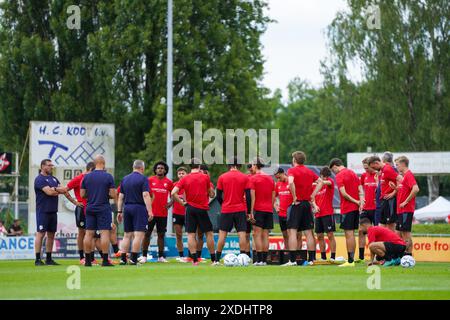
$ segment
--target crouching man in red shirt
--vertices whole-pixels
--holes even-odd
[[[400,261],[406,250],[406,243],[397,233],[387,228],[378,226],[372,226],[371,221],[367,218],[362,218],[360,221],[360,230],[368,236],[369,248],[371,255],[371,260],[372,262],[375,256],[385,260],[384,266],[387,267],[389,266],[400,265]]]

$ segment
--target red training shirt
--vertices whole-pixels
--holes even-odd
[[[311,201],[311,195],[314,190],[313,183],[319,178],[314,172],[303,165],[298,165],[294,167],[289,169],[288,169],[287,173],[289,177],[294,177],[294,182],[297,201]]]
[[[76,196],[77,201],[83,204],[85,208],[87,205],[87,199],[81,197],[80,193],[81,185],[83,179],[85,175],[85,173],[83,173],[78,175],[68,182],[67,187],[69,190],[74,190],[75,198]]]
[[[173,182],[166,177],[159,179],[156,175],[148,178],[150,186],[151,193],[153,197],[152,204],[152,212],[155,217],[167,217],[168,213],[168,209],[166,207],[168,203],[168,198],[173,188]]]
[[[178,201],[174,201],[173,208],[173,214],[181,215],[185,215],[185,207],[177,202]],[[179,198],[185,200],[184,191],[183,189],[180,189],[178,193]],[[173,187],[179,186],[179,182],[181,181],[178,181],[174,183]]]
[[[275,188],[275,194],[279,199],[279,211],[278,213],[279,217],[283,217],[286,218],[287,216],[287,211],[288,207],[292,204],[293,200],[293,198],[289,188],[289,183],[287,182],[282,182],[280,181],[276,183]]]
[[[249,179],[245,174],[236,169],[232,169],[218,177],[217,189],[223,191],[223,200],[222,204],[221,213],[227,214],[225,213],[246,212],[245,191],[248,187]]]
[[[383,168],[381,170],[380,180],[381,188],[380,199],[381,199],[385,196],[383,195],[389,194],[393,192],[393,189],[389,186],[389,182],[393,182],[395,185],[398,174],[390,164],[385,164]]]
[[[356,173],[349,169],[343,168],[336,176],[336,181],[338,188],[345,187],[346,193],[356,200],[360,199],[359,198],[359,189],[360,181]],[[356,211],[360,210],[359,209],[358,205],[345,199],[340,192],[340,206],[341,214],[346,214],[350,212]]]
[[[258,173],[250,177],[250,189],[255,190],[255,196],[254,211],[259,211],[264,212],[273,213],[273,209],[272,194],[275,189],[275,184],[273,179],[271,176],[264,173]]]
[[[317,194],[315,198],[315,201],[320,210],[314,215],[317,217],[321,217],[331,215],[335,214],[334,213],[333,205],[334,189],[334,180],[329,177],[324,179],[324,181],[330,181],[332,185],[324,185],[321,189]]]
[[[408,213],[414,213],[415,207],[415,197],[412,198],[404,208],[400,208],[400,204],[404,202],[408,197],[414,185],[418,184],[417,183],[413,174],[409,169],[405,174],[399,186],[397,197],[397,214]]]
[[[406,244],[400,236],[396,233],[387,228],[378,226],[373,226],[369,227],[367,232],[369,244],[375,242],[389,242],[394,244],[405,245],[407,245]]]
[[[191,172],[180,180],[177,186],[180,190],[184,188],[186,202],[191,206],[198,209],[207,210],[209,209],[209,199],[208,190],[211,186],[211,182],[209,176],[203,173],[199,172]]]
[[[363,187],[364,192],[365,196],[365,203],[363,209],[364,210],[376,210],[376,195],[377,183],[375,179],[375,173],[370,174],[366,172],[361,175],[360,180],[361,184]]]

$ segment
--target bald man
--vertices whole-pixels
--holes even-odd
[[[87,198],[86,215],[86,234],[84,240],[84,244],[86,256],[85,261],[85,266],[88,267],[92,266],[91,260],[92,242],[96,230],[100,231],[102,254],[102,266],[114,266],[109,262],[108,255],[110,240],[110,233],[112,221],[111,207],[108,199],[116,199],[116,191],[114,183],[114,177],[105,171],[105,159],[102,155],[98,155],[94,158],[95,170],[83,178],[80,194],[82,197]]]

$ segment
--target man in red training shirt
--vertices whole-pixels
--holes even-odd
[[[289,245],[287,227],[287,211],[289,207],[292,203],[293,199],[291,194],[289,188],[288,178],[283,168],[280,167],[276,170],[274,175],[277,181],[275,187],[275,193],[276,199],[275,206],[275,210],[278,214],[279,223],[282,233],[284,241],[284,250],[289,250]]]
[[[406,243],[406,255],[412,255],[413,242],[411,235],[413,217],[415,209],[415,200],[416,196],[419,191],[419,188],[413,174],[409,168],[409,158],[402,156],[395,160],[397,168],[403,178],[399,180],[397,198],[397,224],[396,229],[399,231],[402,238]]]
[[[386,267],[400,264],[401,257],[403,256],[406,249],[406,244],[402,238],[395,232],[387,228],[378,226],[373,226],[368,218],[363,218],[360,222],[360,227],[363,233],[368,235],[369,248],[371,255],[371,261],[373,261],[375,256],[385,260],[384,266]]]
[[[273,226],[273,209],[275,197],[275,184],[272,177],[261,170],[264,166],[263,160],[261,158],[257,158],[252,164],[256,173],[250,177],[251,201],[251,210],[250,219],[254,219],[255,221],[253,228],[253,236],[256,247],[256,262],[254,262],[254,266],[263,266],[267,264],[267,259],[269,244],[269,233]]]
[[[297,151],[292,154],[292,163],[293,167],[288,170],[289,186],[293,201],[287,216],[287,225],[289,241],[289,251],[290,257],[288,262],[282,266],[297,266],[296,259],[298,244],[298,232],[303,232],[306,237],[308,256],[308,261],[304,261],[304,265],[312,265],[315,259],[316,253],[316,247],[315,238],[313,233],[314,225],[314,220],[312,208],[317,211],[317,206],[315,202],[315,196],[322,187],[324,182],[311,170],[305,166],[306,158],[306,154],[301,151]],[[316,185],[315,189],[313,184]]]
[[[212,265],[217,265],[215,254],[213,231],[213,227],[208,215],[209,205],[209,195],[214,193],[209,176],[201,172],[200,167],[201,164],[199,159],[193,158],[191,161],[191,172],[180,180],[176,187],[172,190],[172,194],[175,200],[186,207],[185,221],[186,223],[185,229],[188,234],[188,244],[190,255],[195,266],[198,265],[196,232],[198,227],[206,236],[207,246],[211,257]],[[184,190],[185,200],[180,199],[178,194],[180,190]]]
[[[342,160],[335,158],[330,161],[329,167],[336,175],[336,181],[340,194],[340,209],[342,217],[340,228],[344,230],[348,255],[348,259],[346,263],[340,265],[339,267],[354,267],[354,255],[356,244],[354,233],[359,227],[359,216],[364,204],[364,195],[362,186],[360,185],[360,181],[356,173],[344,166]]]
[[[334,182],[331,178],[331,170],[327,167],[323,167],[320,172],[320,175],[323,183],[323,187],[317,194],[315,198],[318,209],[315,215],[315,232],[317,235],[322,260],[327,260],[324,233],[326,233],[329,241],[331,256],[329,261],[334,261],[336,256],[336,242],[334,234],[336,230],[334,216],[333,200],[334,194]]]
[[[185,207],[173,199],[173,207],[172,211],[173,215],[173,224],[176,237],[176,246],[179,254],[178,261],[183,261],[184,255],[183,243],[182,238],[183,230],[183,226],[185,226]],[[188,173],[186,167],[179,167],[177,170],[178,181],[174,183],[174,188],[178,185],[180,180]],[[179,195],[180,199],[184,200],[184,190],[180,190]]]
[[[94,162],[89,162],[86,164],[86,168],[84,172],[78,175],[68,182],[65,191],[68,192],[71,190],[73,190],[77,201],[75,209],[75,218],[77,229],[78,227],[77,242],[78,250],[80,258],[80,263],[83,264],[84,262],[84,247],[83,243],[86,231],[85,222],[86,224],[85,210],[87,203],[87,199],[81,197],[80,192],[81,187],[81,183],[85,175],[89,173],[96,168]]]
[[[219,219],[219,237],[217,245],[216,258],[219,262],[227,235],[234,227],[239,237],[240,252],[250,255],[250,252],[247,252],[246,240],[247,216],[250,212],[246,209],[250,207],[251,194],[249,186],[249,177],[239,170],[241,166],[238,162],[236,156],[228,165],[229,171],[219,176],[217,184],[217,199],[221,206],[221,213]],[[247,206],[245,201],[249,201]]]
[[[376,171],[369,166],[368,161],[369,158],[367,156],[362,162],[365,171],[360,178],[360,182],[364,192],[364,204],[363,209],[360,215],[360,219],[368,218],[373,225],[375,221],[376,199],[376,191],[378,184],[376,178]],[[358,232],[359,250],[359,260],[356,262],[360,262],[364,261],[364,254],[366,242],[366,237],[360,229]]]
[[[168,208],[170,208],[172,204],[169,200],[170,194],[173,188],[173,182],[169,179],[166,176],[169,170],[168,165],[163,161],[158,161],[153,167],[153,171],[155,175],[148,178],[150,189],[150,193],[152,200],[152,205],[153,219],[148,224],[148,228],[142,245],[143,251],[142,257],[138,258],[140,263],[145,263],[147,259],[148,249],[150,242],[151,234],[156,225],[157,232],[158,254],[158,262],[167,262],[164,255],[164,240],[167,229]]]
[[[368,163],[370,167],[380,173],[379,178],[381,190],[380,197],[380,211],[381,209],[380,225],[385,226],[394,231],[396,226],[397,217],[396,208],[396,198],[397,190],[394,188],[392,188],[392,184],[397,185],[397,180],[398,174],[392,166],[387,162],[381,162],[381,159],[377,156],[373,156],[368,159]]]

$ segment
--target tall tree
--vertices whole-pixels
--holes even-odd
[[[349,66],[352,61],[359,61],[364,81],[360,86],[362,91],[356,101],[345,105],[344,112],[361,121],[351,122],[350,130],[356,130],[362,121],[371,123],[366,133],[380,140],[381,144],[395,150],[415,151],[441,150],[450,148],[450,98],[449,94],[450,68],[450,32],[449,28],[450,2],[443,0],[425,0],[421,1],[401,0],[378,2],[381,15],[381,29],[369,29],[366,22],[368,18],[366,9],[374,2],[367,0],[347,0],[350,11],[339,13],[328,29],[328,34],[333,61],[332,67],[327,70],[343,95],[353,95],[354,91],[348,76]]]
[[[165,106],[161,101],[166,95],[166,22],[167,0],[134,1],[130,0],[62,1],[27,1],[5,0],[0,3],[0,135],[0,144],[9,149],[16,149],[24,143],[29,120],[112,122],[116,127],[116,175],[120,176],[128,171],[132,157],[139,155],[151,161],[164,157],[165,125]],[[263,67],[260,38],[269,20],[263,13],[266,4],[264,0],[241,1],[236,0],[216,1],[200,0],[196,1],[178,0],[174,2],[174,83],[175,127],[192,128],[193,120],[202,120],[205,128],[263,126],[270,118],[270,101],[266,99],[267,91],[260,84]],[[81,7],[81,30],[71,30],[66,27],[67,7],[75,3]]]

